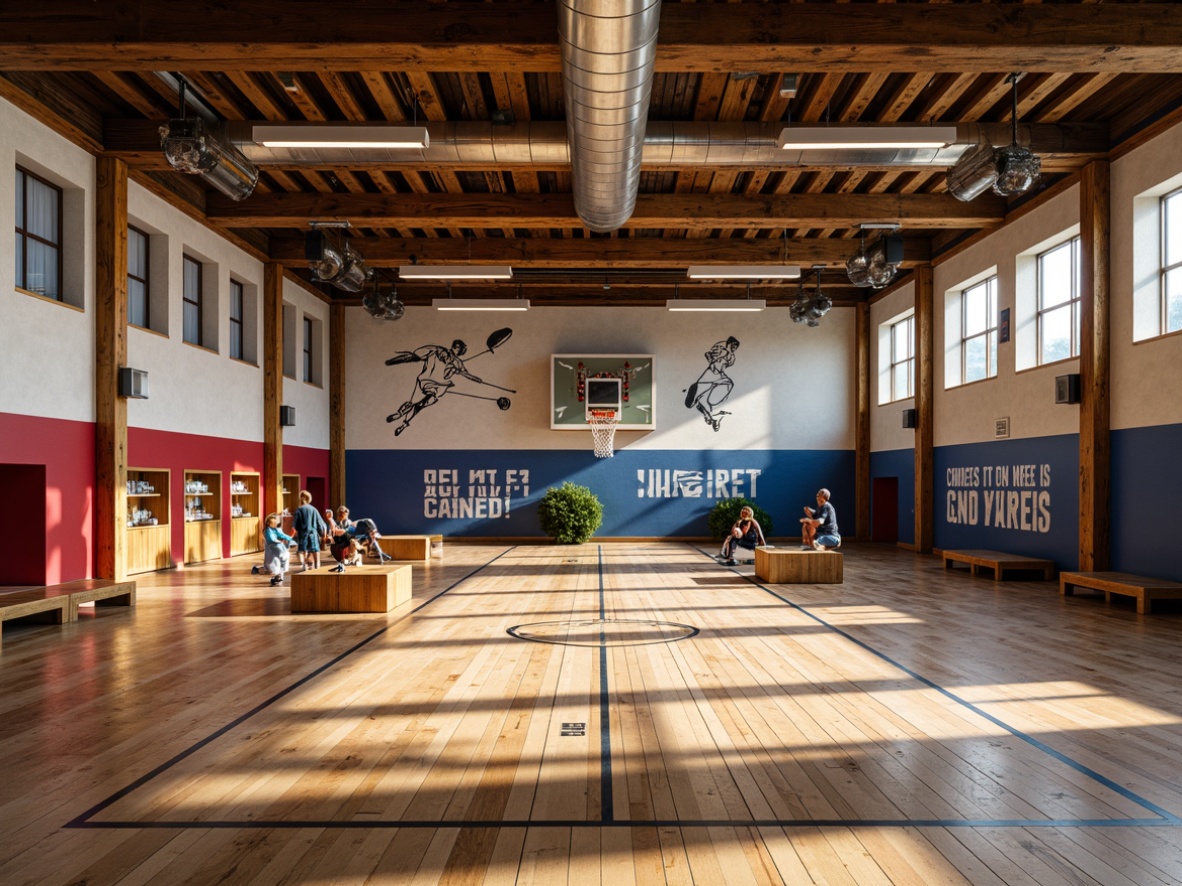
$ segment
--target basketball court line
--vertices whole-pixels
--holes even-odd
[[[591,828],[732,827],[815,828],[826,827],[922,828],[1011,827],[1023,828],[1150,827],[1178,827],[1182,819],[1085,765],[1012,726],[902,664],[751,577],[736,573],[753,585],[838,636],[873,655],[914,680],[1071,769],[1156,816],[1152,818],[941,819],[817,819],[617,819],[614,815],[610,729],[610,688],[606,637],[601,627],[599,696],[601,775],[601,819],[389,820],[308,820],[264,819],[180,821],[93,821],[94,817],[157,777],[367,646],[403,620],[387,625],[142,776],[62,826],[66,828],[104,829],[301,828],[346,829],[536,828],[541,827]],[[512,546],[415,607],[407,615],[420,611],[516,549]],[[597,545],[599,620],[606,620],[603,545]],[[714,557],[692,544],[688,546],[714,562]]]

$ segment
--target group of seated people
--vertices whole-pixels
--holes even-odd
[[[312,496],[306,489],[299,492],[300,505],[293,515],[293,534],[289,535],[282,530],[282,514],[275,513],[268,515],[263,533],[265,546],[265,564],[261,569],[257,566],[252,569],[253,573],[264,572],[271,573],[271,585],[281,584],[290,564],[290,545],[295,543],[304,570],[319,568],[322,545],[328,549],[337,565],[334,571],[343,572],[346,565],[361,565],[365,554],[381,562],[393,559],[383,551],[379,543],[380,533],[371,519],[350,520],[349,509],[342,505],[334,512],[330,509],[325,509],[322,516],[311,504]]]
[[[804,506],[805,516],[800,519],[803,550],[832,551],[841,545],[835,510],[830,501],[830,490],[823,488],[816,493],[817,508]],[[767,542],[751,507],[745,506],[740,511],[739,517],[725,539],[718,560],[729,566],[736,565],[735,553],[737,549],[752,551],[758,546],[766,546]]]

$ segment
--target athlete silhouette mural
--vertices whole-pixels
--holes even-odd
[[[387,423],[401,422],[395,429],[396,436],[406,430],[412,420],[424,409],[438,402],[446,394],[451,393],[460,396],[495,402],[499,409],[508,410],[512,403],[506,396],[495,397],[456,389],[456,379],[463,379],[474,385],[485,386],[512,393],[516,391],[484,380],[469,371],[463,359],[468,350],[464,341],[458,339],[453,341],[450,347],[432,344],[419,347],[411,351],[402,351],[385,361],[387,366],[416,363],[420,365],[412,394],[395,412],[387,416]],[[487,353],[493,353],[512,336],[511,328],[503,328],[490,334],[486,342],[486,349],[466,358],[470,361]]]
[[[719,408],[729,397],[735,384],[725,371],[735,364],[735,355],[740,343],[733,335],[723,341],[716,342],[704,355],[707,361],[707,366],[698,379],[686,389],[685,407],[693,409],[697,409],[716,433],[720,430],[722,418],[730,413]]]

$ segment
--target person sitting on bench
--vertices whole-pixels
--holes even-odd
[[[367,518],[354,521],[349,518],[349,509],[343,505],[338,508],[336,523],[338,532],[347,532],[357,543],[360,548],[367,550],[370,556],[382,562],[393,559],[382,550],[378,541],[381,535],[373,521]]]
[[[733,555],[737,546],[752,552],[758,546],[767,544],[759,523],[755,520],[752,508],[745,505],[741,510],[738,519],[724,542],[720,557],[727,566],[737,565]]]
[[[835,509],[829,501],[831,492],[823,487],[816,493],[817,509],[806,506],[804,508],[805,517],[800,520],[802,527],[802,549],[822,551],[840,548],[841,541],[836,519]]]

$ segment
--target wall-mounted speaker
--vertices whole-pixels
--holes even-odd
[[[913,408],[904,409],[902,413],[902,427],[906,429],[913,429],[917,427],[917,410]]]
[[[148,399],[148,375],[147,371],[125,367],[121,367],[118,372],[118,393],[120,397],[130,399]]]
[[[280,424],[284,427],[294,427],[296,423],[295,418],[295,407],[283,405],[280,411]]]
[[[1080,400],[1081,389],[1079,373],[1075,373],[1056,377],[1055,382],[1055,404],[1078,404]]]

